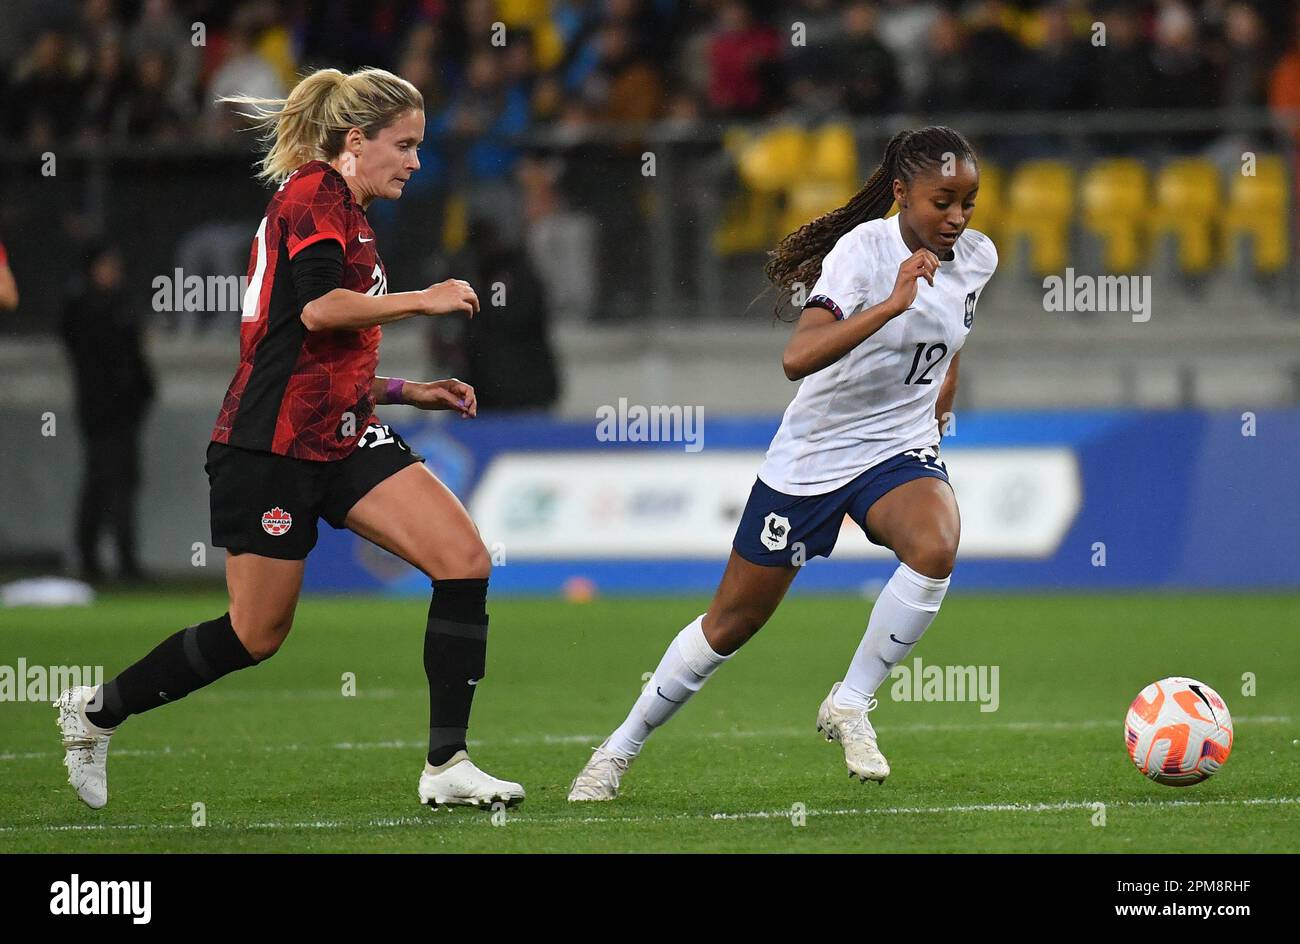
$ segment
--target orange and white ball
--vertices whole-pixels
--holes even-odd
[[[1229,756],[1233,740],[1233,723],[1226,703],[1212,688],[1194,679],[1171,676],[1148,685],[1131,704],[1125,722],[1126,743],[1130,757],[1141,772],[1153,781],[1170,786],[1185,786],[1199,783],[1216,773]]]

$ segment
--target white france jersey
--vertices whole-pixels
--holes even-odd
[[[913,306],[890,321],[838,361],[805,378],[785,414],[757,476],[771,488],[789,495],[821,495],[836,489],[882,461],[911,449],[937,447],[940,437],[935,412],[937,397],[951,360],[960,350],[973,324],[976,301],[997,266],[997,250],[987,236],[968,227],[956,241],[952,260],[942,261],[932,287],[922,277]],[[827,308],[839,318],[849,318],[884,301],[893,290],[900,264],[912,254],[903,240],[897,215],[863,223],[841,237],[823,260],[821,273],[806,303]]]

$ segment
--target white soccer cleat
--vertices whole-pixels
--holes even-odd
[[[608,739],[594,749],[591,757],[571,785],[568,800],[572,802],[607,801],[617,798],[621,778],[629,768],[632,759],[613,752],[607,748]]]
[[[89,686],[78,686],[64,691],[53,704],[58,710],[57,723],[61,731],[65,753],[64,764],[68,771],[68,783],[73,786],[81,800],[93,809],[104,808],[108,798],[106,767],[109,740],[115,729],[104,730],[91,726],[84,716],[84,706],[96,689]]]
[[[444,764],[439,767],[426,764],[418,785],[418,793],[421,803],[436,806],[469,805],[479,807],[489,807],[499,802],[510,808],[520,803],[525,799],[525,791],[520,784],[495,778],[478,768],[464,751],[458,751]]]
[[[818,713],[817,731],[825,736],[827,741],[839,741],[843,748],[850,777],[855,777],[864,782],[870,781],[883,782],[890,774],[890,766],[878,748],[876,735],[868,717],[868,710],[855,708],[843,709],[835,706],[833,698],[841,683],[837,682],[821,705]]]

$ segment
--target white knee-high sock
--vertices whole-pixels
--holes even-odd
[[[926,577],[901,562],[874,604],[866,631],[834,700],[838,707],[867,708],[880,683],[885,680],[893,666],[905,658],[929,627],[939,609],[951,579]]]
[[[669,645],[664,655],[623,724],[611,735],[608,745],[610,750],[627,757],[636,757],[652,731],[666,722],[730,656],[721,656],[712,649],[704,635],[701,615],[680,632]]]

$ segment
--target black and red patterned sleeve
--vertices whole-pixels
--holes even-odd
[[[281,210],[286,226],[286,245],[291,259],[303,249],[324,240],[334,240],[345,250],[347,245],[346,226],[347,185],[337,174],[322,173],[291,181]]]

